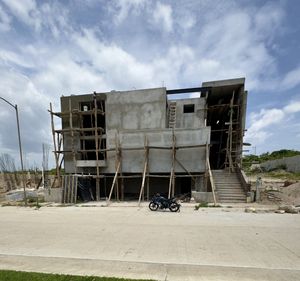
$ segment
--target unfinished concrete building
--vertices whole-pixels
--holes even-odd
[[[247,93],[244,89],[245,78],[206,82],[201,87],[170,90],[163,88],[126,91],[113,91],[105,93],[96,93],[81,95],[61,96],[61,112],[54,112],[50,106],[58,178],[60,179],[60,168],[64,162],[65,175],[73,175],[72,184],[70,178],[63,183],[64,189],[63,202],[75,202],[78,195],[77,190],[83,194],[88,192],[86,200],[148,200],[157,192],[169,197],[174,196],[193,196],[197,201],[246,202],[247,185],[240,167],[245,127],[245,120]],[[54,129],[54,116],[61,118],[61,129]]]

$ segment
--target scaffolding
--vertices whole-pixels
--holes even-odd
[[[234,172],[237,167],[241,164],[242,145],[243,133],[241,117],[241,107],[243,106],[242,102],[235,93],[234,90],[228,103],[208,105],[208,111],[210,114],[210,116],[215,115],[224,116],[222,121],[215,118],[213,122],[222,123],[222,126],[217,128],[212,124],[208,123],[212,126],[211,133],[213,134],[217,134],[218,143],[217,162],[215,165],[220,169],[228,169],[229,172]]]
[[[172,127],[172,141],[169,146],[151,146],[145,135],[144,147],[121,147],[119,136],[115,134],[115,148],[106,148],[106,144],[104,141],[106,138],[105,131],[105,127],[100,127],[98,123],[98,114],[105,115],[104,107],[104,103],[98,101],[96,93],[93,94],[93,108],[87,108],[83,106],[82,110],[72,109],[71,98],[69,101],[68,110],[61,112],[54,112],[51,102],[49,111],[51,118],[52,131],[56,169],[56,178],[58,185],[63,187],[63,203],[73,203],[77,201],[74,198],[74,183],[77,184],[77,180],[64,176],[63,178],[61,172],[64,155],[71,155],[73,162],[75,173],[71,176],[84,177],[89,176],[96,180],[96,200],[100,201],[100,179],[106,179],[113,178],[107,199],[107,204],[109,204],[114,192],[114,197],[117,201],[124,200],[124,179],[137,178],[141,178],[141,185],[138,194],[138,204],[142,201],[150,199],[150,194],[149,187],[151,178],[163,178],[168,179],[168,198],[174,197],[175,193],[175,179],[178,178],[190,177],[194,184],[197,177],[204,177],[204,173],[190,173],[176,156],[177,151],[181,149],[200,148],[206,148],[206,144],[200,145],[188,145],[180,146],[176,144],[176,136]],[[152,150],[169,150],[171,153],[171,168],[169,174],[150,173],[149,166],[149,156]],[[122,152],[131,150],[138,151],[143,149],[144,153],[143,169],[141,174],[124,174],[122,171]],[[77,161],[81,159],[88,159],[89,153],[94,153],[96,160],[96,173],[89,175],[77,173]],[[107,152],[115,152],[115,171],[114,175],[101,173],[101,168],[99,164],[99,154],[104,162],[105,161]],[[54,117],[59,117],[64,124],[64,128],[60,129],[55,128]],[[91,149],[86,149],[84,140],[95,141],[95,148]],[[67,134],[70,140],[70,149],[66,150],[62,147]],[[91,127],[87,128],[84,124],[85,118],[90,118]],[[185,172],[183,173],[175,173],[176,164]],[[75,142],[78,137],[81,141],[81,147],[79,150]],[[80,126],[74,126],[74,120],[76,120]]]
[[[56,178],[59,186],[67,189],[73,184],[62,184],[61,170],[63,161],[74,164],[73,176],[82,177],[91,177],[95,182],[95,200],[99,201],[103,195],[103,189],[108,205],[114,197],[117,201],[123,201],[125,196],[125,187],[124,180],[129,179],[141,179],[140,186],[137,194],[138,202],[150,199],[150,179],[159,178],[168,180],[167,197],[175,197],[176,178],[190,178],[191,185],[196,186],[197,177],[204,178],[205,190],[212,189],[214,201],[216,204],[215,188],[212,175],[212,169],[227,169],[233,172],[239,166],[242,149],[243,125],[243,115],[246,106],[245,99],[241,98],[242,88],[237,92],[227,92],[221,100],[216,96],[211,97],[211,87],[171,90],[167,91],[167,95],[196,92],[200,92],[200,97],[205,97],[206,105],[204,109],[205,126],[211,126],[211,137],[209,143],[192,145],[178,145],[176,138],[176,101],[170,99],[166,113],[168,118],[166,125],[173,134],[169,144],[164,146],[155,146],[150,144],[145,134],[144,139],[144,145],[139,147],[125,147],[121,145],[120,136],[116,132],[114,148],[107,148],[106,143],[105,103],[106,95],[94,93],[79,103],[79,108],[72,108],[72,96],[65,100],[62,112],[54,112],[50,102],[50,110],[54,151],[56,166]],[[177,157],[179,149],[203,148],[201,152],[202,158],[205,152],[205,171],[191,173]],[[170,168],[169,172],[154,173],[150,171],[149,159],[153,150],[165,150],[169,151],[170,158],[169,162]],[[140,173],[134,173],[124,172],[122,165],[125,152],[130,151],[143,151],[143,159]],[[108,152],[110,157],[114,157],[114,172],[105,172]],[[62,123],[62,129],[55,129],[54,117],[60,118]],[[91,167],[92,172],[88,173],[86,169],[82,169],[83,173],[77,172],[83,167]],[[92,161],[93,165],[82,166],[84,161]]]

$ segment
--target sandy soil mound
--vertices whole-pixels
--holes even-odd
[[[281,198],[283,203],[295,205],[300,205],[300,182],[298,182],[285,187],[282,187],[281,189],[280,198]]]

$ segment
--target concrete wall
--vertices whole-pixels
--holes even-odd
[[[204,98],[194,98],[192,99],[186,99],[176,100],[176,128],[200,128],[205,126],[206,110],[205,112],[206,104],[206,99]],[[184,113],[184,105],[190,105],[194,103],[195,109],[196,110],[192,113]]]
[[[202,192],[192,191],[192,196],[198,204],[199,203],[212,203],[214,202],[213,197],[213,196],[212,192]]]
[[[107,131],[114,129],[121,130],[158,129],[164,129],[166,126],[166,88],[157,88],[155,89],[151,89],[120,92],[112,92],[107,94],[106,107],[106,127]]]
[[[121,147],[126,148],[144,148],[145,135],[147,137],[149,146],[170,147],[172,146],[172,129],[165,129],[163,130],[151,130],[129,131],[109,131],[107,134],[107,147],[114,149],[115,147],[115,136],[118,135]],[[205,158],[206,154],[205,147],[200,147],[196,148],[177,149],[176,156],[189,172],[197,172],[201,173],[205,171]],[[177,129],[174,131],[177,146],[182,146],[205,145],[207,142],[210,143],[210,127],[206,127],[201,129]],[[149,168],[151,173],[171,173],[172,154],[171,150],[151,149],[149,155]],[[122,170],[126,173],[142,173],[144,164],[144,150],[129,150],[131,151],[122,150]],[[102,172],[107,173],[115,173],[115,152],[107,152],[107,167],[100,171]],[[177,163],[174,172],[185,172]]]
[[[48,191],[49,190],[45,190],[44,197],[44,198],[46,202],[50,202],[61,203],[62,201],[62,188],[52,188]]]
[[[106,142],[107,148],[115,149],[115,138],[117,134],[120,141],[121,147],[144,147],[144,137],[147,136],[150,146],[155,146],[172,147],[172,130],[166,128],[167,118],[167,109],[166,88],[157,88],[152,89],[97,94],[97,98],[105,100]],[[175,133],[177,146],[204,145],[210,142],[210,127],[204,127],[205,119],[205,98],[191,99],[177,100],[176,118],[177,122],[176,127],[184,129],[176,129]],[[201,173],[205,171],[205,147],[200,148],[184,149],[177,150],[177,158],[185,166],[188,171],[193,172]],[[149,162],[150,172],[155,173],[170,173],[172,160],[172,154],[171,150],[150,149]],[[143,171],[144,159],[144,150],[135,150],[133,151],[122,151],[122,171],[126,173],[140,173]],[[76,109],[80,110],[80,103],[93,101],[93,94],[84,95],[65,97],[61,97],[61,112],[68,111],[70,100],[72,109]],[[100,166],[107,166],[100,169],[102,173],[115,173],[115,152],[107,152],[107,158],[106,162],[101,161]],[[95,160],[93,161],[78,161],[77,172],[95,174]],[[64,169],[68,173],[74,173],[75,169],[71,153],[65,153]],[[72,142],[70,133],[64,133],[64,150],[71,150]],[[183,106],[186,104],[195,104],[195,111],[192,113],[183,113]],[[80,150],[79,132],[74,132],[74,145],[76,150]],[[62,128],[69,128],[69,116],[66,114],[62,121]],[[79,119],[75,113],[73,116],[73,127],[80,127]],[[176,165],[176,172],[186,172],[177,163]],[[81,160],[77,154],[77,160]]]
[[[300,172],[300,155],[297,156],[284,158],[265,162],[260,164],[261,167],[268,171],[271,170],[278,168],[283,165],[286,166],[288,172]]]

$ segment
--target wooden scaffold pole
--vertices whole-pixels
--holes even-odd
[[[96,172],[97,176],[96,181],[96,201],[99,201],[100,199],[100,186],[99,167],[99,145],[98,126],[98,107],[96,94],[94,91],[94,97],[93,95],[94,101],[94,110],[95,128],[95,144],[96,162]]]
[[[116,133],[115,138],[115,158],[116,170],[113,181],[110,191],[109,196],[107,201],[107,205],[109,205],[111,199],[112,193],[115,188],[114,188],[116,185],[116,189],[118,189],[118,176],[121,166],[121,162],[120,151],[118,138]],[[116,199],[118,200],[118,191],[119,190],[115,190]]]
[[[117,133],[115,136],[115,145],[116,143],[115,149],[116,147],[115,154],[115,167],[116,171],[118,169],[119,174],[120,173],[121,165],[120,148],[119,143],[119,139]],[[119,200],[119,179],[118,176],[116,182],[115,194],[115,198],[118,202]]]
[[[213,177],[211,170],[209,159],[209,153],[208,142],[206,145],[206,165],[208,173],[210,180],[212,191],[214,203],[214,206],[216,206],[216,202],[215,189],[215,185]]]
[[[175,168],[176,150],[176,138],[173,129],[172,140],[172,164],[170,177],[169,184],[168,198],[171,198],[171,194],[173,198],[174,197],[175,189]]]
[[[71,136],[71,142],[72,156],[74,167],[74,172],[76,175],[77,171],[76,154],[75,149],[74,137],[73,120],[72,108],[71,103],[71,99],[69,99],[69,124]]]
[[[114,177],[112,185],[110,191],[109,196],[107,201],[107,205],[109,205],[111,198],[114,187],[116,183],[117,178],[119,171],[120,165],[120,161],[117,166],[116,172]]]
[[[60,166],[59,163],[59,153],[57,152],[58,150],[55,135],[55,129],[54,120],[53,116],[52,103],[50,103],[50,111],[51,119],[52,135],[53,137],[54,153],[56,165],[56,175],[59,187],[61,186]]]
[[[234,168],[233,166],[232,153],[232,143],[233,125],[233,106],[235,93],[233,90],[233,94],[230,103],[230,116],[229,125],[227,142],[226,153],[226,159],[229,166],[229,172],[233,172]]]
[[[144,163],[144,167],[143,171],[142,182],[139,196],[138,205],[139,207],[140,205],[141,199],[144,192],[144,187],[145,183],[146,175],[148,168],[148,156],[149,152],[148,145],[148,140],[145,136],[145,143],[144,147],[145,145],[144,153],[145,151]]]

